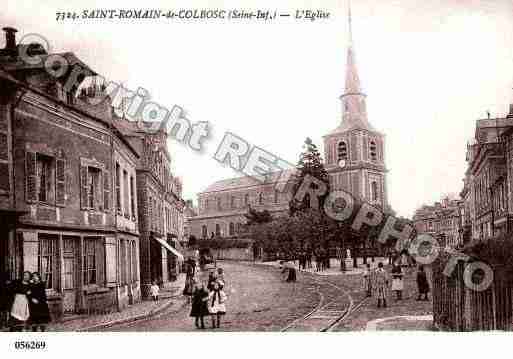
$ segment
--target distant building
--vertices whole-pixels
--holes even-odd
[[[247,221],[244,215],[248,213],[250,207],[260,211],[267,210],[274,216],[287,213],[289,209],[289,203],[292,196],[292,185],[284,180],[287,176],[276,171],[265,184],[249,176],[229,179],[215,182],[198,195],[198,204],[197,215],[188,218],[189,233],[199,239],[216,238],[238,237],[242,227]],[[286,190],[282,192],[275,188],[282,180]]]
[[[463,200],[455,199],[444,198],[441,202],[437,202],[433,205],[424,205],[416,211],[413,217],[413,224],[418,234],[429,234],[438,240],[442,238],[445,242],[439,244],[442,246],[455,248],[463,243],[462,230],[462,222]]]
[[[184,215],[185,203],[182,197],[182,184],[180,179],[171,173],[171,162],[172,158],[167,146],[167,135],[162,129],[155,133],[139,128],[137,123],[122,119],[116,121],[116,125],[121,128],[126,138],[138,151],[141,155],[137,165],[137,189],[140,242],[140,260],[142,293],[144,297],[149,297],[149,288],[154,281],[164,286],[168,286],[175,281],[180,270],[180,264],[183,260],[180,242],[184,241]]]
[[[382,209],[387,212],[391,211],[388,204],[387,179],[387,173],[385,157],[385,135],[374,128],[368,120],[366,104],[366,95],[362,90],[357,69],[352,39],[350,39],[348,47],[344,93],[339,97],[342,104],[342,119],[338,127],[324,136],[324,155],[326,168],[329,174],[331,190],[343,190],[350,193],[354,196]],[[349,17],[349,26],[351,26],[351,18]]]
[[[382,209],[388,213],[393,212],[388,203],[385,158],[385,136],[369,123],[366,108],[366,96],[362,91],[356,65],[354,48],[350,38],[347,54],[345,89],[340,98],[342,105],[342,118],[338,127],[324,136],[324,154],[325,164],[332,190],[344,190],[356,197]],[[198,215],[189,219],[191,233],[199,238],[232,237],[237,235],[237,228],[246,222],[244,215],[248,212],[249,205],[257,210],[268,210],[275,215],[288,212],[289,202],[292,197],[292,185],[287,191],[280,193],[275,190],[276,173],[272,179],[264,185],[249,177],[233,178],[215,182],[198,195]]]

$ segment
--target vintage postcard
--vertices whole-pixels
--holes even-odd
[[[0,329],[7,352],[46,352],[67,338],[133,338],[130,333],[143,333],[160,338],[163,332],[189,339],[202,332],[206,342],[225,332],[292,332],[298,343],[297,332],[333,332],[335,342],[354,333],[384,331],[405,333],[511,331],[513,320],[513,3],[509,0],[422,0],[138,1],[1,0],[0,11]]]

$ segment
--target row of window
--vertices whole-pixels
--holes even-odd
[[[243,228],[243,224],[239,222],[239,223],[230,222],[228,225],[228,232],[227,234],[222,231],[222,227],[221,224],[217,223],[215,225],[215,232],[210,233],[210,237],[220,237],[228,235],[229,236],[234,236],[237,234],[241,233]],[[208,232],[208,228],[207,225],[202,225],[202,238],[206,238],[209,236]]]
[[[346,141],[342,140],[343,141],[339,141],[336,147],[337,157],[337,161],[346,160],[350,159],[349,158],[348,151],[348,146]],[[369,146],[369,154],[371,161],[377,161],[378,159],[378,150],[377,145],[375,141],[370,141]]]
[[[102,286],[106,284],[106,253],[104,237],[84,237],[83,242],[77,236],[62,236],[62,266],[60,261],[61,255],[61,250],[59,246],[59,235],[41,234],[38,237],[38,270],[46,284],[48,289],[52,289],[56,291],[76,289],[81,286],[96,285]],[[120,283],[125,284],[138,281],[137,264],[137,249],[136,242],[120,239],[119,248]],[[83,243],[82,249],[79,244]]]
[[[27,202],[36,202],[60,206],[65,206],[67,197],[66,178],[66,159],[33,152],[26,152],[26,196]],[[110,211],[110,173],[100,164],[81,164],[80,169],[80,195],[81,209],[87,210]],[[135,179],[133,175],[129,175],[126,169],[122,170],[120,165],[116,162],[115,182],[116,209],[118,213],[135,220],[136,212]]]
[[[204,210],[215,210],[220,211],[227,208],[222,205],[222,201],[221,197],[217,197],[213,198],[209,198],[205,199],[204,204]],[[243,208],[251,204],[250,201],[250,195],[246,193],[241,199],[240,203],[243,204],[238,208]],[[228,209],[237,209],[237,196],[231,195],[229,198],[229,204]],[[266,204],[265,195],[261,192],[257,195],[255,204],[260,205]],[[279,192],[280,191],[276,190],[273,192],[272,203],[276,204],[279,203]]]

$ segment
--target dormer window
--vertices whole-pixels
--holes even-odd
[[[338,155],[337,156],[338,161],[345,160],[347,160],[347,143],[344,141],[340,141],[338,144],[337,151]]]
[[[375,142],[373,141],[371,141],[370,144],[370,157],[372,161],[377,161],[377,146]]]

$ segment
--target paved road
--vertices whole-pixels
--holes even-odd
[[[284,282],[278,269],[270,267],[249,265],[235,263],[221,262],[217,264],[225,269],[226,292],[228,296],[227,311],[220,329],[211,329],[210,318],[206,318],[207,331],[278,331],[294,320],[306,314],[316,307],[320,299],[316,277],[309,275],[300,275],[297,284]],[[142,321],[109,328],[106,331],[201,331],[194,327],[193,318],[189,318],[190,306],[186,306],[178,312],[171,313],[165,312],[157,317]]]

